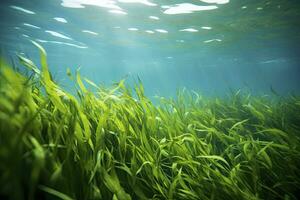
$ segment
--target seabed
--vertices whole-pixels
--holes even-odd
[[[29,199],[98,200],[172,199],[176,200],[185,199],[189,200],[228,199],[246,200],[255,199],[296,199],[300,188],[300,97],[291,95],[283,97],[277,96],[252,96],[248,93],[240,92],[232,93],[226,98],[207,98],[193,92],[180,91],[175,99],[160,98],[160,104],[155,104],[146,97],[141,82],[131,89],[121,81],[112,88],[101,87],[86,79],[81,78],[79,73],[68,75],[75,80],[78,90],[76,95],[67,92],[52,80],[48,68],[45,50],[38,44],[34,43],[39,49],[41,54],[41,67],[39,68],[29,59],[19,56],[19,60],[27,69],[27,73],[20,72],[1,61],[0,71],[0,199]]]

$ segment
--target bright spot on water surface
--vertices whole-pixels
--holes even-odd
[[[69,40],[73,40],[73,39],[60,33],[53,31],[47,30],[44,32],[51,34],[53,36],[65,39]]]
[[[221,42],[223,40],[219,39],[210,39],[212,40],[207,40],[203,42],[205,43],[216,42],[214,41],[218,42]]]
[[[98,33],[88,30],[82,30],[83,33],[87,33],[93,35],[98,35]]]
[[[218,7],[214,5],[208,6],[199,6],[194,4],[188,3],[183,3],[179,4],[175,4],[174,6],[172,6],[163,12],[165,14],[183,14],[192,13],[196,11],[200,11],[209,10],[217,9]]]
[[[199,0],[206,3],[210,3],[223,4],[229,3],[229,0]]]
[[[213,28],[211,27],[210,27],[205,26],[201,27],[201,29],[209,30]]]
[[[85,5],[89,5],[101,7],[120,10],[122,9],[117,5],[116,6],[116,2],[111,0],[62,0],[61,6],[62,5],[63,7],[76,8],[85,8],[84,4]]]
[[[150,34],[154,34],[155,32],[151,30],[146,30],[145,32]]]
[[[159,17],[153,16],[149,16],[150,19],[159,20]]]
[[[182,29],[178,31],[185,32],[198,32],[198,30],[193,28],[185,28],[187,29]]]
[[[110,13],[118,14],[127,15],[127,13],[121,10],[109,10]]]
[[[118,0],[118,2],[127,3],[138,3],[143,4],[149,6],[156,6],[157,4],[149,2],[150,1],[144,0]]]
[[[23,25],[28,27],[38,29],[42,29],[40,27],[27,23],[23,23]]]
[[[83,49],[89,48],[87,46],[83,46],[70,43],[63,42],[57,41],[50,41],[38,39],[35,40],[41,43],[46,43],[59,44],[69,46],[78,48]]]
[[[168,33],[168,31],[163,29],[155,29],[156,32],[163,33]]]
[[[287,61],[283,58],[279,58],[277,59],[262,61],[259,63],[263,64],[269,64],[280,63],[285,62]]]
[[[23,12],[27,14],[35,14],[35,12],[28,10],[18,6],[12,6],[14,5],[10,6],[12,8],[16,10],[22,11]]]
[[[67,20],[61,17],[54,17],[53,19],[59,22],[63,23],[67,23]]]
[[[138,31],[138,28],[128,28],[129,31]]]

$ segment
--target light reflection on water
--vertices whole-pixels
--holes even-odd
[[[299,64],[299,59],[296,53],[300,49],[296,44],[300,42],[299,33],[299,4],[295,1],[284,2],[279,0],[269,1],[245,1],[239,2],[226,0],[176,1],[120,0],[60,0],[31,3],[18,0],[8,1],[4,0],[1,4],[2,18],[1,23],[3,28],[0,33],[0,41],[3,48],[10,52],[24,51],[30,55],[35,55],[34,50],[30,45],[28,39],[42,43],[48,52],[49,61],[54,63],[52,70],[60,70],[70,66],[82,66],[81,72],[97,82],[110,82],[118,80],[130,72],[132,77],[139,76],[144,80],[146,88],[152,94],[154,90],[163,93],[175,91],[177,87],[185,87],[205,91],[223,91],[231,87],[236,88],[243,87],[245,83],[256,91],[268,89],[271,85],[276,89],[284,91],[298,90],[299,82],[296,77],[300,75]]]

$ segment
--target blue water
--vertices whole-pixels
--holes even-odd
[[[147,95],[173,96],[178,88],[185,88],[205,94],[221,95],[227,93],[231,89],[245,89],[255,93],[270,93],[271,86],[278,94],[300,93],[300,56],[300,2],[296,0],[205,0],[166,1],[142,0],[52,0],[48,1],[34,0],[1,0],[0,7],[0,36],[1,54],[9,60],[15,60],[17,53],[22,53],[38,63],[37,49],[28,40],[36,40],[47,50],[50,68],[56,81],[67,88],[72,84],[65,74],[68,67],[74,72],[79,66],[81,75],[99,84],[109,85],[126,77],[129,84],[138,78],[142,79]]]

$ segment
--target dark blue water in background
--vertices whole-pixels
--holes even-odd
[[[203,94],[221,95],[227,93],[229,89],[245,88],[253,93],[270,93],[271,87],[280,94],[300,93],[300,46],[300,2],[296,0],[224,0],[182,1],[122,0],[118,1],[98,0],[51,0],[47,1],[35,0],[0,0],[0,42],[2,55],[9,59],[16,59],[16,53],[23,53],[38,63],[37,49],[30,43],[28,39],[38,41],[47,50],[50,69],[57,81],[67,89],[71,84],[66,75],[67,68],[74,72],[79,66],[81,75],[99,84],[109,85],[126,77],[131,84],[138,77],[142,79],[147,95],[173,96],[178,88],[185,88],[198,91]]]

